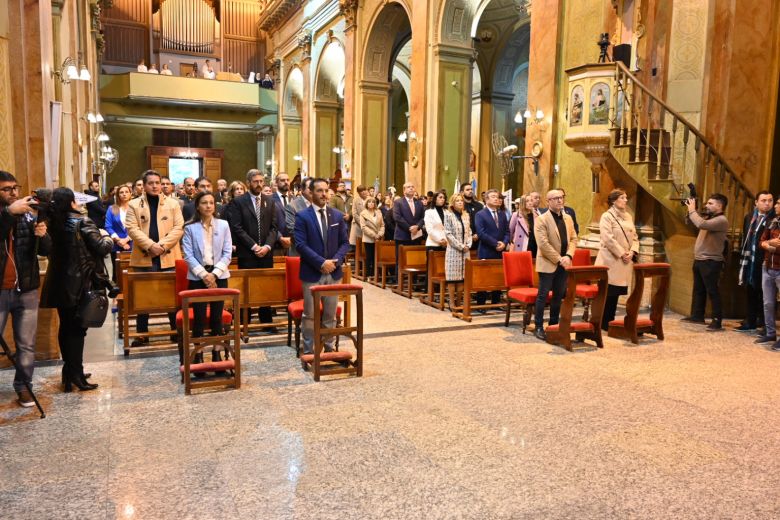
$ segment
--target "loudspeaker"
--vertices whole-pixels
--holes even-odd
[[[630,69],[631,57],[631,44],[621,44],[613,46],[613,62],[622,61],[626,67]]]

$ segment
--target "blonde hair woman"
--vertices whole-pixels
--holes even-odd
[[[449,204],[451,210],[446,212],[444,226],[447,243],[445,257],[445,278],[448,283],[450,306],[454,307],[454,292],[456,288],[461,293],[466,261],[469,257],[472,238],[469,215],[465,208],[465,200],[459,192],[451,196]]]

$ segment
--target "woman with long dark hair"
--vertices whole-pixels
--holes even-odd
[[[88,383],[83,368],[83,348],[87,329],[82,326],[79,314],[79,305],[86,291],[102,289],[110,285],[104,266],[104,258],[112,251],[113,241],[104,230],[99,230],[95,224],[83,215],[71,189],[62,187],[53,190],[49,226],[49,231],[52,238],[52,249],[50,254],[48,268],[41,295],[41,307],[56,308],[60,319],[58,339],[63,361],[62,379],[65,392],[71,392],[73,384],[82,391],[95,389],[99,385]]]

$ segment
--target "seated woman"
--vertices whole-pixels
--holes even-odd
[[[126,218],[129,202],[132,196],[132,191],[128,186],[124,185],[118,187],[115,197],[115,203],[111,205],[106,213],[104,228],[114,242],[114,246],[111,253],[112,266],[116,267],[116,261],[117,253],[123,251],[130,251],[132,248],[132,241],[128,235],[125,225]],[[113,281],[117,282],[117,274],[114,268],[112,277]]]
[[[227,221],[215,218],[216,204],[214,195],[209,192],[199,192],[194,199],[195,215],[185,224],[182,242],[182,255],[188,266],[188,289],[226,288],[232,251],[232,239]],[[215,301],[207,303],[193,303],[193,337],[203,337],[206,323],[206,305],[209,305],[209,324],[212,335],[222,335],[222,321],[223,301]],[[212,355],[214,361],[220,360],[219,353],[215,351]]]

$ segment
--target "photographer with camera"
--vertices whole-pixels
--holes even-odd
[[[723,269],[725,260],[724,253],[726,249],[729,224],[724,214],[729,200],[723,194],[715,193],[709,197],[700,215],[696,210],[697,204],[695,197],[688,199],[685,203],[688,212],[687,220],[699,229],[694,249],[694,258],[693,273],[694,277],[693,294],[691,315],[682,320],[697,323],[705,323],[704,316],[707,296],[710,298],[712,309],[712,321],[707,327],[707,331],[717,331],[722,330],[722,311],[719,287],[720,276]]]
[[[15,177],[8,172],[0,171],[0,249],[0,272],[2,272],[2,287],[0,291],[0,334],[4,331],[9,314],[11,315],[16,349],[17,369],[13,383],[20,407],[34,407],[33,398],[24,383],[32,384],[34,365],[38,307],[39,268],[36,253],[47,256],[51,243],[45,222],[38,222],[34,214],[36,201],[33,197],[18,198],[19,188]]]
[[[112,250],[113,242],[105,230],[99,229],[90,219],[83,216],[80,205],[75,200],[74,192],[68,188],[61,187],[53,190],[50,217],[52,240],[52,247],[49,264],[41,295],[41,307],[56,308],[60,319],[58,340],[63,361],[62,381],[65,392],[70,392],[73,385],[83,391],[96,389],[99,385],[88,383],[83,368],[83,352],[87,326],[95,326],[84,324],[85,300],[88,292],[102,291],[113,286],[105,271],[104,259]]]

